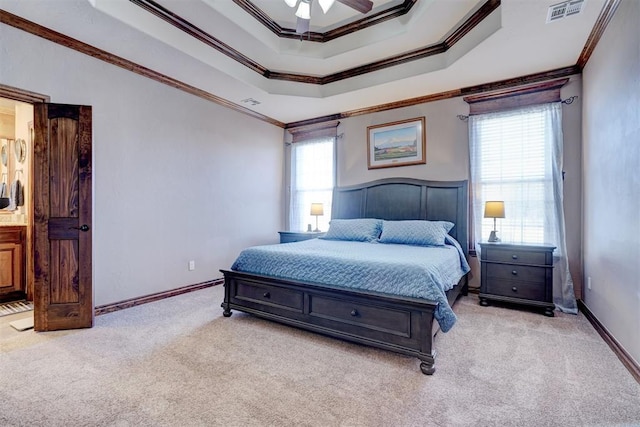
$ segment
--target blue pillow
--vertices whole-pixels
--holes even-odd
[[[445,246],[445,238],[454,225],[452,222],[444,221],[404,220],[406,221],[383,221],[382,232],[378,242],[383,243],[389,243],[413,245],[428,246]]]
[[[331,220],[329,229],[323,238],[329,240],[362,241],[371,242],[369,241],[374,241],[379,237],[382,226],[382,220],[366,218],[359,219],[337,219]]]

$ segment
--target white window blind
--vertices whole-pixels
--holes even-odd
[[[291,155],[289,229],[293,231],[306,231],[309,223],[314,230],[316,226],[316,217],[310,214],[311,203],[323,203],[324,215],[318,217],[318,225],[321,231],[326,231],[330,220],[332,195],[333,188],[335,184],[335,137],[323,137],[292,144]]]
[[[476,218],[475,225],[480,228],[476,233],[477,238],[485,240],[493,228],[493,219],[482,218],[484,205],[487,200],[503,200],[505,204],[505,218],[497,220],[498,235],[503,242],[530,244],[543,243],[556,244],[556,232],[555,219],[551,217],[555,209],[553,161],[551,157],[553,148],[553,140],[549,115],[545,110],[538,107],[529,107],[524,109],[473,116],[470,121],[472,145],[471,154],[473,190],[475,194],[473,210]]]

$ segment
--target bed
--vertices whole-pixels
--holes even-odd
[[[456,320],[450,308],[460,294],[467,294],[467,271],[454,277],[460,279],[440,291],[416,292],[416,287],[411,285],[405,290],[400,283],[392,293],[378,284],[391,282],[394,276],[405,275],[387,271],[383,261],[390,251],[402,254],[420,250],[410,246],[369,242],[336,242],[326,239],[313,239],[308,241],[266,246],[268,251],[257,265],[275,265],[277,270],[263,270],[259,267],[245,267],[250,265],[245,257],[257,248],[248,248],[241,253],[231,270],[221,270],[224,276],[225,296],[222,304],[224,317],[229,317],[234,309],[293,326],[358,343],[417,357],[423,373],[429,375],[435,373],[435,360],[434,337],[439,329],[448,330]],[[362,184],[334,189],[332,205],[332,221],[348,223],[370,222],[375,219],[390,225],[387,221],[424,220],[454,224],[448,232],[446,248],[454,250],[462,262],[466,263],[468,243],[468,192],[467,181],[428,181],[404,178],[390,178]],[[290,258],[292,252],[335,252],[363,254],[337,265],[317,266],[315,271],[295,273],[277,259]],[[363,257],[375,261],[367,267],[369,275],[364,279],[347,271],[347,267],[360,262]],[[453,276],[447,274],[449,268],[437,267],[450,281]],[[365,253],[358,244],[367,245],[373,252]],[[414,281],[407,266],[407,283]],[[296,265],[305,263],[298,258]],[[343,256],[335,255],[337,261]]]

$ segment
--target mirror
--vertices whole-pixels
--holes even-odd
[[[7,167],[8,157],[7,145],[5,141],[3,139],[0,156],[2,164],[3,167]]]
[[[26,150],[27,152],[26,141],[23,139],[16,139],[14,143],[14,150],[16,157],[17,161],[20,163],[24,163],[24,162],[26,158]]]

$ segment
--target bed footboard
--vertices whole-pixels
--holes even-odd
[[[437,303],[432,301],[381,294],[295,281],[227,270],[222,270],[225,281],[225,296],[222,304],[224,317],[230,317],[233,309],[253,314],[271,320],[330,336],[415,357],[420,360],[420,370],[429,376],[435,372],[435,355],[432,330]]]

